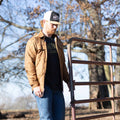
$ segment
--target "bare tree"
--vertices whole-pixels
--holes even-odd
[[[115,39],[115,36],[118,36],[118,34],[117,30],[119,27],[117,23],[118,17],[120,13],[118,12],[114,12],[118,10],[118,6],[117,1],[105,0],[100,0],[89,2],[91,1],[85,0],[75,0],[78,2],[83,13],[83,17],[85,20],[84,22],[86,23],[85,28],[84,30],[88,30],[86,32],[87,38],[94,40],[105,41],[112,40],[110,39]],[[105,53],[104,46],[100,45],[88,44],[86,47],[85,53],[87,53],[88,57],[89,60],[98,61],[105,61]],[[89,65],[89,73],[90,81],[107,81],[107,79],[105,73],[104,66],[100,65],[99,66],[94,64],[95,65]],[[108,87],[106,86],[91,86],[90,89],[90,97],[91,99],[98,98],[108,97],[109,96]],[[90,107],[92,109],[100,108],[104,107],[105,108],[110,107],[110,103],[108,102],[104,102],[101,104],[97,103],[92,104],[91,102]],[[110,9],[110,5],[115,5],[115,11],[113,11]],[[111,34],[110,31],[114,29],[116,31]],[[111,10],[111,14],[108,14],[108,10]],[[106,20],[107,24],[104,23]],[[80,45],[76,44],[78,45],[76,46],[82,46]],[[104,11],[106,8],[106,12]],[[110,15],[112,14],[113,16]],[[116,5],[115,3],[116,1]],[[110,32],[110,36],[109,34]]]
[[[24,72],[24,54],[26,42],[34,33],[40,31],[40,27],[36,26],[37,23],[35,24],[34,16],[39,16],[43,9],[41,9],[38,7],[34,9],[35,8],[29,7],[26,3],[25,5],[26,1],[22,1],[22,2],[11,0],[13,1],[5,0],[2,3],[0,10],[0,19],[1,27],[0,38],[1,36],[0,45],[0,68],[3,68],[1,69],[0,70],[0,80],[3,81],[9,81],[12,77],[12,79],[16,78],[20,79],[22,75],[23,76],[22,79],[25,77]],[[24,7],[23,9],[22,5],[23,3]],[[17,10],[17,6],[19,6],[18,8]]]

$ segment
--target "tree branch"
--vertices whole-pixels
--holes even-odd
[[[18,42],[27,36],[31,35],[29,34],[27,34],[23,36],[14,42],[9,44],[10,45],[5,46],[4,48],[0,49],[0,52],[4,51],[5,49],[14,44]]]
[[[1,50],[1,46],[3,42],[5,34],[6,29],[11,25],[7,25],[4,29],[2,36],[2,39],[0,44],[0,48]]]
[[[33,30],[39,32],[41,30],[38,28],[32,27],[22,26],[14,23],[10,21],[6,20],[1,16],[0,17],[0,21],[2,22],[9,23],[7,24],[12,25],[16,27],[21,29],[25,29],[31,31]]]
[[[3,0],[0,0],[0,6],[2,4]]]
[[[99,1],[99,5],[103,4],[107,1],[110,1],[108,0],[101,0],[103,1]]]

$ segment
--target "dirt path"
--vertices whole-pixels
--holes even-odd
[[[1,111],[2,115],[1,117],[0,115],[0,120],[7,120],[5,119],[10,120],[39,120],[39,117],[38,110],[19,110],[11,111],[9,110],[5,111],[7,110],[3,110]],[[100,110],[90,110],[86,108],[77,108],[76,111],[76,118],[85,117],[93,115],[97,115],[101,114],[110,113],[111,111],[110,109]],[[70,120],[71,116],[70,114],[70,110],[68,109],[66,109],[65,115],[66,113],[65,120]],[[93,120],[104,120],[102,119],[107,120],[113,120],[113,118],[111,115],[110,117],[98,118]],[[120,114],[118,117],[118,114],[115,118],[115,120],[120,120]]]

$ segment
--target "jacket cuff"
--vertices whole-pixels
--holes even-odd
[[[39,84],[37,83],[33,85],[31,85],[32,89],[33,92],[34,88],[39,86]]]

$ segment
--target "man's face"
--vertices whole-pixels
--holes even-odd
[[[47,33],[52,35],[53,34],[54,34],[58,26],[57,24],[53,24],[49,22],[51,21],[45,21],[44,24],[44,28],[45,28]]]

